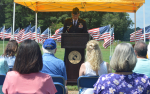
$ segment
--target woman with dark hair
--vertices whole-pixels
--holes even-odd
[[[42,70],[43,65],[42,61],[42,57],[39,45],[34,41],[32,40],[26,40],[22,42],[18,50],[15,62],[13,69],[13,71],[8,72],[5,79],[2,90],[6,94],[22,93],[33,94],[33,93],[40,94],[55,94],[57,91],[53,83],[51,76],[47,74],[43,73],[40,72],[41,68]]]
[[[18,44],[16,40],[10,40],[7,45],[5,49],[4,53],[1,57],[1,58],[5,58],[5,59],[7,62],[10,70],[12,70],[12,68],[13,68],[16,56],[15,55],[18,49]]]

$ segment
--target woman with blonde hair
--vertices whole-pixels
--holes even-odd
[[[99,47],[99,42],[95,40],[91,40],[87,43],[86,48],[86,62],[81,65],[79,72],[79,76],[85,75],[88,76],[101,76],[102,74],[106,74],[112,72],[112,71],[108,63],[104,61],[103,62],[102,55],[101,51]],[[93,94],[93,88],[86,88],[82,89],[82,90],[81,94]]]
[[[112,71],[108,63],[104,61],[103,62],[102,55],[101,51],[99,47],[99,42],[95,40],[91,40],[87,43],[86,48],[86,62],[81,65],[79,72],[79,76],[85,75],[90,76],[99,76],[103,74],[111,73]]]

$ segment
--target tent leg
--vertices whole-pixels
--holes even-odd
[[[35,26],[36,38],[36,42],[38,42],[37,39],[37,11],[35,14]]]
[[[13,14],[13,38],[14,40],[14,36],[15,24],[15,3],[14,1],[14,5]]]
[[[144,26],[144,42],[146,42],[145,33],[145,4],[143,4],[143,18],[144,22],[143,20]]]
[[[135,43],[136,41],[136,13],[135,11],[134,15],[135,27]]]

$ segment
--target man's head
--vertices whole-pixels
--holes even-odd
[[[55,54],[56,52],[56,43],[53,39],[49,38],[48,40],[47,38],[43,44],[42,48],[44,53]]]
[[[135,53],[137,56],[138,57],[146,58],[147,52],[147,45],[144,41],[140,40],[141,41],[137,41],[135,44],[134,49]]]
[[[73,7],[72,15],[72,19],[77,20],[79,16],[80,15],[79,10],[76,6],[74,9]]]

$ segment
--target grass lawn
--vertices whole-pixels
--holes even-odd
[[[103,41],[100,41],[99,44],[102,54],[103,58],[104,61],[109,62],[111,61],[109,61],[110,51],[110,45],[106,50],[103,46]],[[57,50],[55,56],[60,59],[63,60],[64,60],[64,53],[65,49],[63,48],[61,48],[61,43],[58,42],[57,45]],[[4,54],[3,53],[3,41],[0,41],[0,55]],[[68,90],[78,90],[77,86],[76,85],[74,86],[69,86],[68,84],[67,88],[68,86]],[[113,52],[115,48],[118,43],[122,43],[120,42],[115,42],[115,40],[112,46],[111,47],[113,48]],[[5,48],[8,42],[9,41],[4,41],[4,48]],[[40,43],[39,45],[42,50],[42,46]],[[134,44],[134,42],[130,43],[133,44]],[[148,45],[148,42],[147,43]]]

